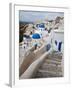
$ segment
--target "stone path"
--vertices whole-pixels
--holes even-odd
[[[48,55],[48,56],[42,65],[40,66],[35,75],[33,78],[39,78],[52,77],[62,77],[63,75],[63,68],[62,64],[63,66],[62,61],[62,53],[56,52],[52,52],[52,53]]]

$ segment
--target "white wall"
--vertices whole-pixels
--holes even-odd
[[[54,35],[54,40],[56,40],[64,42],[64,32],[55,32]]]
[[[59,42],[62,42],[61,48],[61,52],[63,52],[64,48],[64,32],[62,32],[54,31],[53,40],[52,39],[53,43],[53,50],[58,51],[58,46],[59,48],[58,44],[59,46]],[[55,41],[55,40],[58,42],[56,46]]]

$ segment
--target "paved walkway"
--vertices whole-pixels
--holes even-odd
[[[44,63],[41,65],[33,78],[39,78],[52,77],[62,77],[63,75],[63,68],[62,64],[63,66],[62,61],[62,53],[54,52],[51,54],[49,54]]]

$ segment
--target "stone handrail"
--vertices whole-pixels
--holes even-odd
[[[40,66],[42,64],[49,53],[50,52],[45,52],[42,56],[34,61],[28,68],[21,76],[20,79],[25,79],[32,78],[35,74]]]
[[[19,76],[21,76],[26,70],[30,65],[31,63],[37,59],[45,52],[46,52],[46,48],[45,50],[46,46],[43,46],[39,49],[35,50],[30,53],[28,54],[30,55],[25,56],[24,61],[23,59],[22,63],[19,68]]]

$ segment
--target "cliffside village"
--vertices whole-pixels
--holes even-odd
[[[54,49],[53,52],[52,49],[53,49],[52,46],[52,42],[54,31],[55,30],[63,31],[64,29],[64,17],[57,16],[55,19],[56,20],[51,20],[45,19],[44,21],[38,20],[33,23],[21,22],[19,22],[19,73],[20,79],[29,78],[40,78],[45,77],[43,78],[48,77],[62,77],[63,75],[63,69],[62,58],[63,54],[61,49],[61,44],[56,51]],[[57,41],[55,41],[56,46],[57,45]],[[51,51],[52,53],[50,54]],[[49,50],[50,50],[51,50],[50,52]]]

